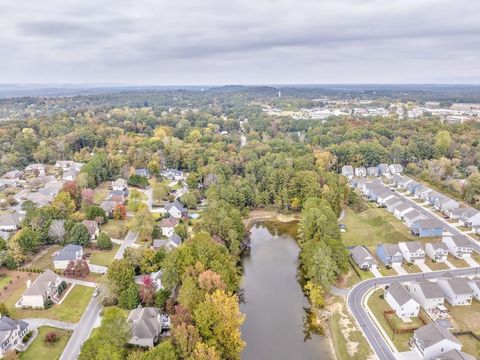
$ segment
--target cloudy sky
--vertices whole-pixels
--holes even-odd
[[[480,0],[184,0],[0,0],[0,83],[106,83],[170,85],[175,84],[223,84],[420,83],[480,83]]]

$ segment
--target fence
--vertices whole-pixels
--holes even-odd
[[[406,324],[405,325],[400,327],[396,325],[393,319],[396,315],[395,311],[393,310],[387,310],[383,312],[383,315],[392,330],[394,334],[401,334],[410,333],[416,330],[427,323],[427,319],[426,319],[424,314],[421,312],[417,315],[423,325],[414,324],[410,325]]]

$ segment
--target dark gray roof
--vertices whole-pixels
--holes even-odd
[[[152,339],[156,337],[161,331],[162,326],[160,316],[160,311],[158,308],[148,307],[140,307],[131,311],[128,317],[128,321],[131,325],[132,331],[132,338],[145,339]]]
[[[412,207],[408,204],[404,202],[400,204],[396,206],[395,205],[395,210],[399,211],[401,211],[399,212],[404,211],[408,209]]]
[[[448,248],[446,244],[442,242],[432,242],[428,244],[430,244],[434,250],[441,249],[447,251],[448,251]]]
[[[423,344],[424,348],[427,348],[438,343],[439,342],[445,339],[447,339],[457,344],[461,344],[449,330],[435,323],[430,323],[414,331],[415,337]]]
[[[414,209],[404,214],[404,218],[412,220],[418,217],[424,215],[417,210]]]
[[[453,236],[451,237],[454,243],[457,247],[470,247],[474,246],[472,244],[466,237],[462,236]]]
[[[77,258],[77,254],[78,252],[83,250],[83,247],[79,245],[72,244],[68,244],[60,251],[54,259],[56,261],[76,260]]]
[[[399,244],[383,244],[384,249],[387,256],[395,256],[396,253],[399,253],[401,257],[401,251],[399,246],[397,245]]]
[[[164,207],[168,212],[171,208],[176,207],[179,211],[183,212],[186,212],[187,210],[180,202],[178,199],[174,199],[176,200],[173,202],[166,203]]]
[[[1,318],[0,316],[0,331],[9,331],[17,329],[18,326],[20,326],[20,330],[22,330],[28,327],[28,323],[22,320],[15,320],[10,318],[6,316],[2,316]]]
[[[385,202],[385,205],[390,206],[395,204],[403,202],[397,197],[394,197],[389,199]]]
[[[182,241],[181,237],[177,234],[174,232],[170,235],[169,240],[169,241],[175,243],[176,245],[180,245]]]
[[[394,282],[389,285],[389,287],[386,291],[394,298],[397,303],[401,306],[408,302],[408,301],[412,299],[411,295],[407,292],[407,291],[401,284],[397,282]]]
[[[20,224],[22,217],[20,214],[16,213],[7,213],[5,214],[1,214],[0,217],[0,226],[17,226]]]
[[[426,282],[419,282],[417,283],[419,287],[423,293],[425,297],[425,298],[429,299],[436,298],[443,298],[444,296],[443,292],[438,284],[434,282],[424,281]]]
[[[454,294],[459,295],[468,295],[473,294],[473,290],[470,287],[468,283],[468,279],[459,277],[457,278],[452,278],[440,279],[439,281],[447,282],[450,287],[454,293]]]
[[[416,221],[414,224],[415,227],[422,228],[436,228],[443,227],[442,222],[441,224],[438,220],[430,219],[423,219]]]
[[[352,257],[353,257],[359,261],[363,261],[367,260],[373,263],[376,263],[376,261],[370,253],[365,247],[361,246],[356,246],[350,250]]]
[[[416,252],[420,250],[423,250],[424,252],[424,248],[421,242],[419,241],[406,241],[405,244],[407,248],[411,253]]]

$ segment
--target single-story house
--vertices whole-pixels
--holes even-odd
[[[409,285],[408,290],[409,294],[421,305],[421,307],[427,311],[431,311],[440,307],[443,307],[445,298],[442,290],[436,282],[422,281],[420,282],[413,282]]]
[[[358,167],[354,169],[355,176],[360,177],[365,177],[367,173],[367,172],[365,167]]]
[[[122,178],[118,178],[118,179],[112,182],[111,184],[112,190],[117,191],[125,192],[127,190],[128,186],[127,180],[126,180]]]
[[[162,315],[160,309],[152,307],[145,307],[139,306],[138,308],[131,310],[127,320],[128,323],[131,328],[131,337],[128,341],[129,344],[144,347],[153,347],[158,343],[162,328]]]
[[[96,239],[100,232],[100,228],[98,222],[94,220],[83,220],[82,223],[87,229],[91,239],[91,241],[94,241]]]
[[[376,254],[378,258],[382,261],[384,265],[390,267],[396,265],[401,265],[403,261],[403,256],[398,244],[381,244],[376,246]]]
[[[452,209],[457,208],[459,207],[459,203],[456,201],[446,196],[436,197],[434,204],[434,207],[436,210],[446,214],[448,214],[448,211]]]
[[[135,174],[146,178],[150,178],[150,173],[148,169],[144,168],[140,168],[135,170]]]
[[[385,288],[385,293],[384,297],[386,301],[395,312],[398,317],[402,318],[417,317],[420,309],[420,305],[399,282],[394,282]]]
[[[369,167],[366,169],[367,175],[368,176],[377,177],[379,175],[378,168],[376,167]]]
[[[459,220],[461,225],[465,227],[472,227],[480,225],[480,211],[477,210],[473,208],[465,208]]]
[[[8,352],[12,350],[19,351],[23,349],[23,338],[30,330],[29,324],[22,320],[14,320],[7,316],[1,316],[0,319],[0,357],[2,357]]]
[[[15,213],[6,213],[0,215],[0,231],[12,232],[16,231],[20,228],[23,217],[21,214]]]
[[[389,213],[393,213],[396,206],[397,206],[403,203],[404,202],[397,197],[393,197],[386,201],[385,202],[385,206],[387,210]]]
[[[425,247],[425,251],[428,256],[434,261],[439,262],[444,262],[447,260],[448,256],[449,250],[447,246],[444,242],[433,242],[431,243],[427,243]]]
[[[442,223],[437,220],[431,219],[421,219],[423,220],[418,220],[412,224],[411,231],[415,236],[424,237],[433,237],[442,236],[443,232],[443,227]]]
[[[413,336],[411,340],[411,344],[414,350],[419,354],[421,359],[432,360],[452,350],[456,350],[460,351],[462,348],[462,344],[449,330],[442,326],[432,322],[414,331]]]
[[[470,240],[463,236],[446,236],[442,238],[442,242],[446,245],[450,253],[455,257],[461,259],[472,256],[473,250],[473,246]]]
[[[476,278],[478,279],[475,279],[468,281],[468,283],[473,292],[473,296],[478,300],[480,300],[480,279]]]
[[[422,213],[417,210],[413,209],[412,210],[408,212],[403,215],[403,221],[405,225],[410,229],[413,224],[413,223],[419,220],[424,219],[428,219],[428,217]]]
[[[166,218],[162,219],[160,223],[160,227],[162,232],[162,235],[168,237],[173,233],[175,228],[178,224],[178,220],[173,217],[169,217],[171,218]]]
[[[453,277],[444,277],[437,280],[437,281],[444,294],[446,299],[452,306],[456,306],[469,305],[472,303],[473,295],[473,291],[468,283],[468,279],[460,277],[455,278]]]
[[[368,270],[372,268],[377,268],[378,264],[376,260],[364,246],[356,246],[350,250],[350,254],[353,260],[358,266],[359,268],[364,270]]]
[[[398,245],[400,249],[405,260],[410,263],[423,263],[425,260],[425,251],[420,241],[409,241],[405,242],[400,242]]]
[[[31,280],[27,280],[27,288],[24,292],[21,297],[15,305],[18,308],[24,307],[43,308],[46,300],[49,299],[55,302],[58,300],[58,287],[62,281],[59,276],[49,269],[46,269],[32,284]]]
[[[344,165],[341,170],[341,174],[346,177],[349,178],[353,177],[354,175],[354,170],[352,166],[350,165]]]
[[[55,256],[53,261],[55,269],[62,269],[62,270],[66,269],[70,261],[74,261],[79,260],[83,258],[83,247],[79,245],[72,244],[68,244]]]
[[[403,216],[408,212],[414,209],[413,208],[413,207],[407,203],[405,202],[404,202],[394,207],[394,212],[393,212],[395,217],[400,220],[403,220]]]
[[[170,202],[165,204],[164,207],[166,211],[167,212],[173,217],[178,219],[183,217],[187,214],[187,210],[183,205],[178,199],[175,199],[174,202]]]
[[[382,163],[377,166],[377,167],[379,175],[383,176],[388,175],[390,175],[390,172],[388,164]]]
[[[398,164],[392,164],[388,166],[390,167],[389,168],[390,174],[395,175],[395,174],[399,174],[403,173],[403,169],[402,165]]]

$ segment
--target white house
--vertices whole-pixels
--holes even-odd
[[[434,242],[432,243],[427,243],[425,247],[425,251],[428,256],[434,261],[439,262],[445,262],[448,258],[449,249],[448,248],[446,244],[442,242]]]
[[[365,167],[358,167],[354,169],[355,176],[360,177],[365,177],[367,173],[367,172]]]
[[[468,283],[473,292],[473,296],[478,300],[480,300],[480,279],[476,278],[478,279],[475,279],[468,281]]]
[[[54,265],[55,269],[61,269],[63,270],[67,268],[69,262],[79,260],[83,258],[83,247],[79,245],[71,244],[67,244],[54,258]]]
[[[25,173],[28,175],[39,177],[42,177],[46,175],[46,167],[44,164],[40,164],[36,163],[38,164],[29,164],[25,169]]]
[[[438,284],[442,290],[444,294],[447,301],[453,306],[471,305],[473,296],[473,291],[468,283],[468,279],[459,277],[458,278],[448,277],[438,278]]]
[[[6,316],[0,316],[0,357],[2,357],[8,352],[12,350],[21,351],[23,348],[23,343],[22,341],[25,335],[30,331],[29,324],[22,320],[15,320],[10,318]]]
[[[376,177],[379,175],[378,170],[378,168],[376,167],[369,167],[365,170],[367,171],[367,176]]]
[[[429,218],[420,212],[414,209],[411,210],[403,215],[403,221],[405,225],[409,228],[411,228],[414,223],[419,220],[426,219],[428,219]]]
[[[434,207],[436,210],[441,212],[447,214],[449,210],[454,209],[459,207],[459,203],[456,201],[446,196],[440,196],[442,197],[437,197],[434,203]]]
[[[395,206],[394,211],[394,215],[397,219],[402,220],[403,220],[404,213],[405,214],[413,209],[410,205],[404,202],[402,204]]]
[[[396,197],[390,190],[384,190],[377,196],[377,200],[376,200],[379,205],[383,207],[384,206],[385,206],[387,201],[393,198],[397,198]]]
[[[387,210],[389,213],[393,213],[396,206],[397,206],[403,203],[404,202],[397,197],[393,197],[385,201],[385,206]]]
[[[387,178],[390,174],[390,172],[388,164],[382,163],[377,166],[379,176],[387,176]]]
[[[439,308],[443,307],[445,298],[442,290],[438,284],[434,282],[425,281],[421,282],[413,282],[409,285],[408,290],[409,294],[420,304],[422,308],[429,312]]]
[[[16,307],[20,308],[24,307],[43,308],[45,300],[49,299],[55,302],[58,298],[58,287],[61,282],[61,278],[51,270],[47,269],[32,283],[30,280],[27,280],[27,288],[24,292],[21,297],[15,305]]]
[[[366,270],[374,268],[377,268],[378,264],[376,260],[375,259],[365,247],[361,246],[356,246],[350,250],[350,253],[354,261],[358,266],[361,269]]]
[[[398,317],[402,318],[417,317],[420,307],[418,302],[414,300],[405,288],[401,284],[397,282],[393,282],[386,288],[384,297],[387,302],[390,306],[395,312]]]
[[[473,246],[471,242],[465,237],[461,236],[444,236],[441,241],[446,244],[450,253],[457,258],[462,259],[466,257],[471,257],[473,250]]]
[[[405,260],[410,263],[423,263],[425,260],[425,251],[420,241],[408,241],[406,242],[401,242],[398,244]]]
[[[390,167],[389,168],[390,174],[395,175],[395,174],[399,174],[403,173],[403,167],[399,164],[392,164],[388,166]]]
[[[464,212],[463,210],[461,217],[459,219],[460,224],[465,227],[472,227],[480,225],[480,211],[477,210],[472,208],[464,208]]]
[[[174,169],[168,169],[161,171],[160,175],[170,180],[175,180],[177,181],[185,179],[184,173],[180,170]],[[352,177],[353,175],[353,167],[352,169]]]
[[[344,165],[341,170],[341,174],[346,177],[349,178],[353,177],[354,175],[354,170],[352,166],[350,165]]]
[[[117,191],[126,191],[128,187],[127,180],[126,180],[122,178],[118,178],[118,179],[112,182],[111,184],[112,190]]]
[[[413,337],[411,340],[411,344],[413,348],[419,355],[421,359],[429,360],[433,360],[446,353],[452,350],[456,350],[461,351],[462,345],[449,330],[442,326],[432,322],[414,331]]]
[[[17,213],[6,213],[0,215],[0,231],[4,231],[9,232],[17,231],[20,227],[21,221],[23,220],[23,216]]]
[[[170,218],[161,219],[160,226],[162,233],[162,235],[168,237],[173,233],[175,228],[178,224],[178,220],[174,217],[170,217]]]
[[[177,218],[181,218],[187,213],[187,209],[177,200],[179,199],[175,199],[174,202],[168,203],[164,205],[165,210],[173,217],[179,219]]]

